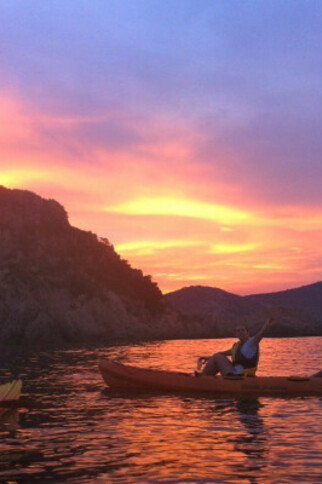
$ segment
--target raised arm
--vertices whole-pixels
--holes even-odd
[[[271,326],[273,322],[273,318],[271,317],[269,317],[265,322],[263,326],[253,337],[254,343],[257,344],[260,342],[263,337],[266,330]]]

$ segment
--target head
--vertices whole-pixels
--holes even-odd
[[[237,325],[235,329],[236,337],[242,342],[244,342],[250,337],[248,329],[245,325]]]

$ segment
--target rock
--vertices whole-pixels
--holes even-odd
[[[57,201],[44,199],[31,192],[0,187],[0,346],[35,349],[72,347],[103,343],[110,344],[114,341],[133,339],[139,333],[141,338],[153,338],[154,320],[162,316],[164,309],[162,293],[154,282],[140,270],[134,269],[118,255],[107,239],[100,239],[94,234],[70,226],[66,211]]]

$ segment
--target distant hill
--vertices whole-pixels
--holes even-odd
[[[177,310],[185,314],[189,314],[204,315],[220,311],[230,312],[239,315],[245,315],[262,308],[262,304],[255,301],[247,300],[244,297],[236,295],[220,289],[204,286],[189,286],[165,295],[167,301]]]
[[[240,296],[215,288],[200,286],[191,286],[169,293],[165,297],[172,308],[187,316],[199,317],[203,324],[210,328],[221,336],[232,335],[236,324],[247,322],[253,332],[267,316],[269,310],[275,307],[282,307],[282,315],[271,329],[270,334],[276,336],[317,335],[322,335],[322,282],[311,285],[280,292],[247,296]]]
[[[295,309],[304,310],[313,316],[322,320],[322,282],[318,282],[316,283],[278,292],[260,294],[256,294],[243,297],[247,302],[260,304],[266,307],[279,306]]]

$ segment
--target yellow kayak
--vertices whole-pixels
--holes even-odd
[[[244,394],[278,396],[316,394],[322,394],[322,378],[299,376],[292,376],[288,377],[278,376],[235,377],[211,376],[195,376],[190,374],[171,371],[147,369],[122,364],[112,360],[104,359],[99,362],[99,369],[106,384],[111,387],[129,389],[133,388],[140,389],[166,391],[206,392],[210,394]]]
[[[22,380],[18,379],[19,380],[14,380],[10,382],[0,385],[0,402],[7,401],[18,400],[20,397],[22,386]]]

